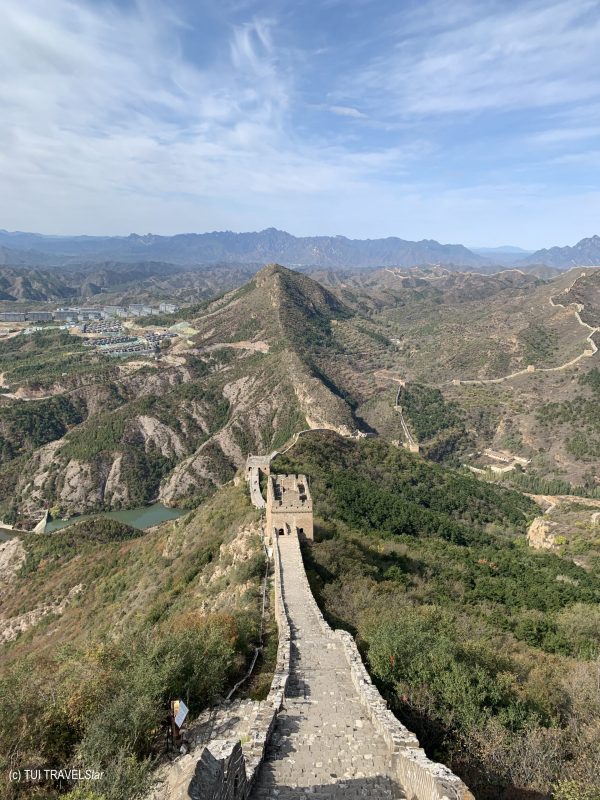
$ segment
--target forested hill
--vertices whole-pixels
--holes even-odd
[[[587,570],[553,554],[528,550],[524,533],[536,507],[526,496],[476,481],[470,474],[444,469],[378,440],[345,441],[332,434],[314,432],[301,439],[291,452],[272,463],[272,470],[306,473],[316,509],[315,542],[304,546],[312,588],[331,623],[353,631],[374,676],[396,714],[416,733],[428,752],[460,774],[479,800],[525,800],[551,797],[563,800],[597,797],[587,789],[597,785],[597,766],[600,755],[600,698],[597,691],[595,658],[600,646],[600,567],[597,563]]]

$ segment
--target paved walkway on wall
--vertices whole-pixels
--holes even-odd
[[[297,541],[291,537],[281,536],[279,541],[283,574],[283,592],[292,630],[291,672],[283,710],[279,717],[250,800],[288,800],[309,797],[318,800],[345,800],[349,798],[370,798],[380,800],[406,797],[393,779],[390,753],[384,741],[367,716],[351,680],[350,669],[340,641],[334,635],[328,636],[319,622],[312,605]]]
[[[259,468],[254,466],[250,468],[249,477],[249,484],[251,497],[251,501],[256,508],[266,508],[266,503],[260,489],[260,473]]]

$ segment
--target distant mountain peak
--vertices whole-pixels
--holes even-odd
[[[582,239],[573,246],[557,247],[539,250],[534,253],[520,263],[527,264],[542,263],[551,266],[562,268],[569,268],[575,266],[595,266],[600,265],[600,235],[594,235]]]
[[[162,236],[150,233],[115,237],[57,237],[26,233],[8,233],[0,231],[0,244],[21,251],[36,249],[42,256],[38,262],[31,261],[29,265],[54,263],[59,266],[84,257],[87,261],[115,260],[121,262],[134,262],[147,259],[189,266],[220,263],[257,263],[273,262],[284,263],[294,267],[357,268],[371,268],[393,266],[408,267],[430,262],[484,268],[490,262],[461,245],[444,245],[431,238],[418,242],[392,237],[377,239],[350,239],[341,235],[329,236],[297,237],[271,226],[259,232],[236,233],[229,231],[178,234],[173,236]]]

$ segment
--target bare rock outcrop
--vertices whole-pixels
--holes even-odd
[[[116,456],[111,466],[104,488],[104,495],[105,501],[110,502],[111,505],[122,504],[127,504],[129,500],[129,492],[127,484],[122,475],[122,468],[123,454],[119,453]]]
[[[547,518],[541,517],[537,517],[532,522],[527,532],[527,539],[529,546],[534,549],[557,550],[558,547],[555,541],[556,537],[556,524]]]
[[[288,361],[290,372],[290,378],[301,410],[307,420],[311,420],[310,427],[317,428],[328,428],[344,436],[352,435],[356,428],[350,409],[345,401],[332,392],[323,382],[311,374],[295,353],[289,353]]]
[[[211,466],[212,457],[206,447],[212,444],[212,438],[200,447],[195,453],[181,461],[161,485],[159,495],[159,500],[167,505],[175,503],[178,499],[197,492],[201,486],[219,487],[223,482]]]
[[[152,371],[146,369],[132,373],[121,379],[121,382],[126,391],[136,398],[152,395],[160,395],[172,388],[180,384],[190,381],[192,377],[188,368],[184,366],[175,366],[167,369]]]
[[[64,443],[64,439],[60,439],[41,447],[33,453],[25,468],[22,472],[17,483],[15,494],[25,496],[24,512],[37,511],[42,504],[46,485],[51,478],[57,452]]]
[[[5,542],[0,542],[0,585],[10,583],[25,561],[26,557],[25,549],[21,539],[14,537]]]
[[[215,562],[213,570],[202,575],[195,592],[199,597],[199,609],[204,612],[212,612],[241,606],[243,596],[252,585],[252,580],[240,582],[230,582],[226,580],[228,575],[239,566],[251,559],[256,554],[256,542],[261,533],[261,527],[257,524],[251,524],[240,528],[235,538],[220,545],[219,557]]]
[[[85,512],[90,506],[101,505],[103,498],[103,483],[92,476],[92,464],[72,459],[68,463],[64,471],[63,483],[59,495],[60,504],[76,512]]]
[[[180,457],[186,455],[186,449],[179,436],[169,427],[154,417],[142,415],[137,417],[140,432],[144,440],[144,446],[146,453],[151,450],[158,451],[164,456],[169,457],[173,456]]]

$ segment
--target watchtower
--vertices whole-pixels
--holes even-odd
[[[312,501],[309,490],[306,475],[269,475],[267,488],[266,535],[294,535],[314,540]]]

